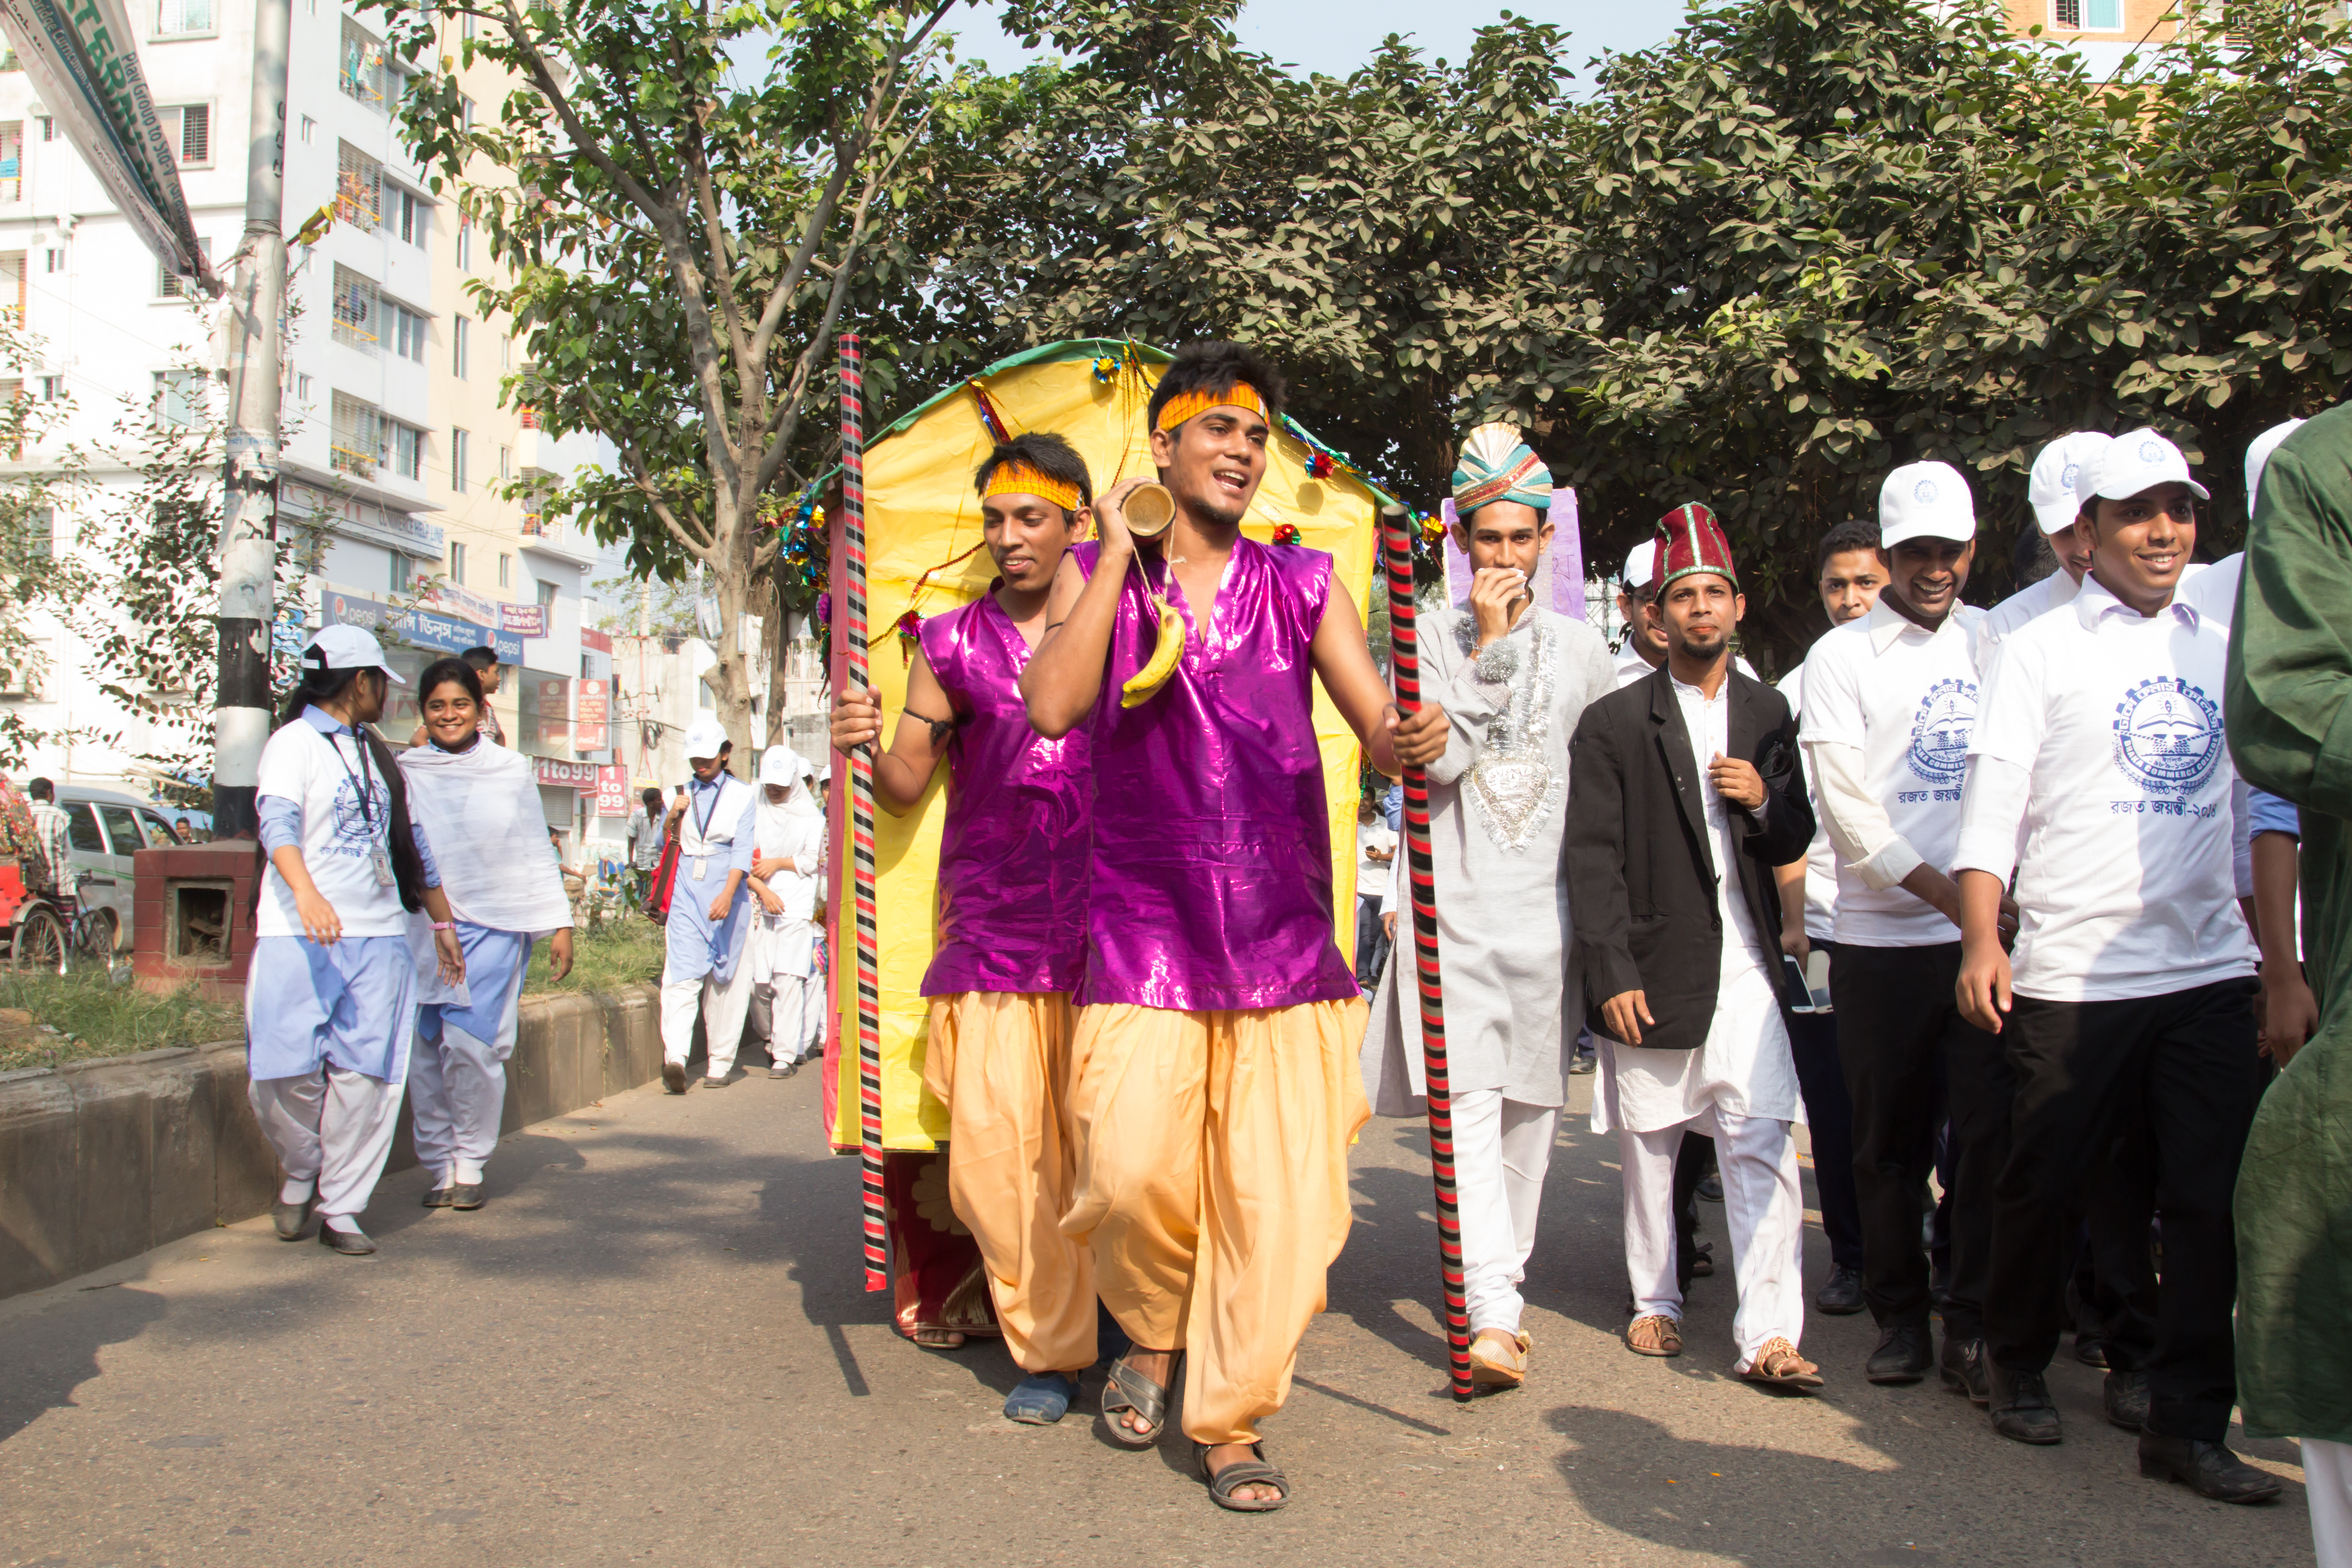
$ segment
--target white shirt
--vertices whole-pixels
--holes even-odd
[[[345,732],[331,738],[304,720],[282,725],[265,744],[257,776],[257,795],[290,800],[299,805],[303,864],[319,892],[335,910],[344,936],[405,936],[408,920],[395,887],[378,883],[374,855],[381,850],[388,869],[391,798],[388,782],[375,770],[364,742]],[[304,935],[292,890],[280,877],[273,862],[266,868],[254,927],[257,937]],[[361,780],[367,784],[363,804]]]
[[[1808,706],[1800,739],[1818,782],[1821,816],[1838,854],[1835,940],[1864,947],[1907,947],[1956,942],[1959,931],[1948,918],[1899,884],[1923,863],[1941,871],[1949,866],[1958,836],[1968,748],[1981,693],[1973,632],[1982,615],[1966,605],[1954,608],[1933,633],[1909,620],[1884,595],[1868,614],[1822,637],[1806,660]]]
[[[1359,897],[1377,897],[1393,862],[1398,835],[1382,819],[1369,823],[1359,822],[1357,832],[1359,860],[1357,887]],[[1376,861],[1370,858],[1369,851],[1376,848],[1388,853],[1390,859]]]
[[[1834,912],[1838,883],[1835,855],[1828,835],[1826,816],[1821,808],[1810,759],[1804,759],[1804,772],[1809,799],[1815,807],[1816,829],[1807,851],[1805,928],[1809,940],[1815,942],[1834,941]],[[1792,717],[1802,720],[1807,663],[1802,663],[1780,682],[1778,689],[1789,705]]]
[[[2242,575],[2244,558],[2242,551],[2193,574],[2186,566],[2178,596],[2195,607],[2200,616],[2216,624],[2227,634],[2232,626],[2239,586]]]
[[[2022,588],[1984,614],[1979,636],[1990,642],[1999,643],[2047,611],[2072,603],[2079,590],[2079,584],[2063,565],[2043,578]]]
[[[1992,670],[1973,738],[1954,869],[1982,869],[2007,880],[2013,865],[2021,921],[2011,964],[2017,994],[2051,1001],[2115,1000],[2160,995],[2254,973],[2255,950],[2238,907],[2233,850],[2242,795],[2225,745],[2221,710],[2227,635],[2181,598],[2144,619],[2090,577],[2067,613],[2042,616],[2011,637]]]
[[[1648,677],[1657,668],[1643,660],[1635,649],[1630,633],[1626,643],[1613,657],[1615,689],[1621,689]],[[1734,655],[1734,664],[1739,672],[1752,679],[1760,679],[1744,657]]]
[[[1728,677],[1711,700],[1698,688],[1669,677],[1703,782],[1700,788],[1709,846],[1716,871],[1718,909],[1723,923],[1722,966],[1726,976],[1738,969],[1765,963],[1765,954],[1738,881],[1739,851],[1724,799],[1705,772],[1712,757],[1728,754]]]

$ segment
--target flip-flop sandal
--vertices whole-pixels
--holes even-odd
[[[1099,1406],[1113,1440],[1127,1447],[1141,1449],[1155,1445],[1165,1426],[1168,1388],[1147,1378],[1122,1359],[1111,1364]],[[1150,1424],[1150,1432],[1138,1433],[1117,1416],[1129,1410],[1139,1415]]]
[[[1474,1339],[1469,1349],[1474,1387],[1490,1390],[1514,1389],[1524,1386],[1532,1339],[1523,1333],[1514,1334],[1508,1342],[1499,1342],[1483,1331]]]
[[[1803,1390],[1820,1388],[1825,1384],[1814,1364],[1805,1361],[1791,1343],[1784,1338],[1775,1338],[1760,1347],[1749,1368],[1739,1374],[1745,1380],[1765,1385]]]
[[[1234,1511],[1253,1512],[1278,1510],[1288,1502],[1288,1483],[1282,1471],[1264,1460],[1263,1442],[1249,1445],[1255,1458],[1233,1462],[1212,1473],[1206,1462],[1211,1445],[1194,1444],[1195,1456],[1213,1500],[1219,1507]],[[1279,1489],[1279,1495],[1271,1500],[1236,1500],[1232,1494],[1241,1487],[1250,1485],[1272,1486]]]

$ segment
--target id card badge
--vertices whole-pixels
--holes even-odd
[[[703,879],[706,856],[697,854],[690,858],[690,879],[698,883]]]
[[[382,846],[372,847],[370,858],[372,869],[377,885],[382,888],[389,888],[394,885],[395,879],[387,850]]]

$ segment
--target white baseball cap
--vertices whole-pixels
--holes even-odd
[[[761,784],[787,787],[801,778],[813,778],[814,774],[812,763],[789,747],[780,744],[769,747],[762,754],[758,772],[758,780]]]
[[[1952,465],[1932,460],[1902,466],[1890,472],[1883,482],[1878,505],[1884,547],[1923,537],[1965,542],[1972,540],[1976,531],[1971,495],[1966,479]]]
[[[1655,541],[1645,539],[1634,548],[1626,559],[1621,580],[1628,590],[1648,587],[1654,563]]]
[[[2210,500],[2210,492],[2191,477],[2186,458],[2179,447],[2151,428],[2145,427],[2117,437],[2085,465],[2077,488],[2085,503],[2096,497],[2119,500],[2132,498],[2165,483],[2183,483],[2199,500]]]
[[[721,724],[714,719],[698,716],[686,729],[683,742],[684,751],[688,759],[718,757],[730,741]]]
[[[2250,519],[2255,509],[2259,495],[2261,479],[2269,458],[2282,442],[2305,421],[2294,417],[2272,427],[2256,437],[2247,451],[2244,467],[2245,491],[2248,514]]]
[[[2114,439],[2104,432],[2075,431],[2059,437],[2042,447],[2032,463],[2029,478],[2028,500],[2041,532],[2047,537],[2074,525],[2079,514],[2081,503],[2076,488],[2090,461]]]
[[[391,682],[405,686],[407,682],[385,662],[380,642],[364,629],[344,623],[323,627],[309,641],[301,662],[321,669],[381,669]]]

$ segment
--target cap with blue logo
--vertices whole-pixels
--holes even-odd
[[[2132,498],[2168,483],[2180,483],[2200,500],[2210,500],[2210,492],[2191,477],[2186,456],[2178,446],[2151,428],[2142,428],[2117,437],[2086,466],[2077,487],[2084,503],[2096,497],[2118,500]]]
[[[2046,445],[2034,459],[2029,477],[2028,500],[2042,535],[2053,535],[2074,525],[2080,511],[2079,480],[2091,460],[2112,443],[2113,437],[2102,432],[2078,431],[2063,435]]]
[[[1971,495],[1965,477],[1950,464],[1930,460],[1906,465],[1894,469],[1882,483],[1879,502],[1882,545],[1890,547],[1912,539],[1931,538],[1965,542],[1973,540],[1976,529]]]

